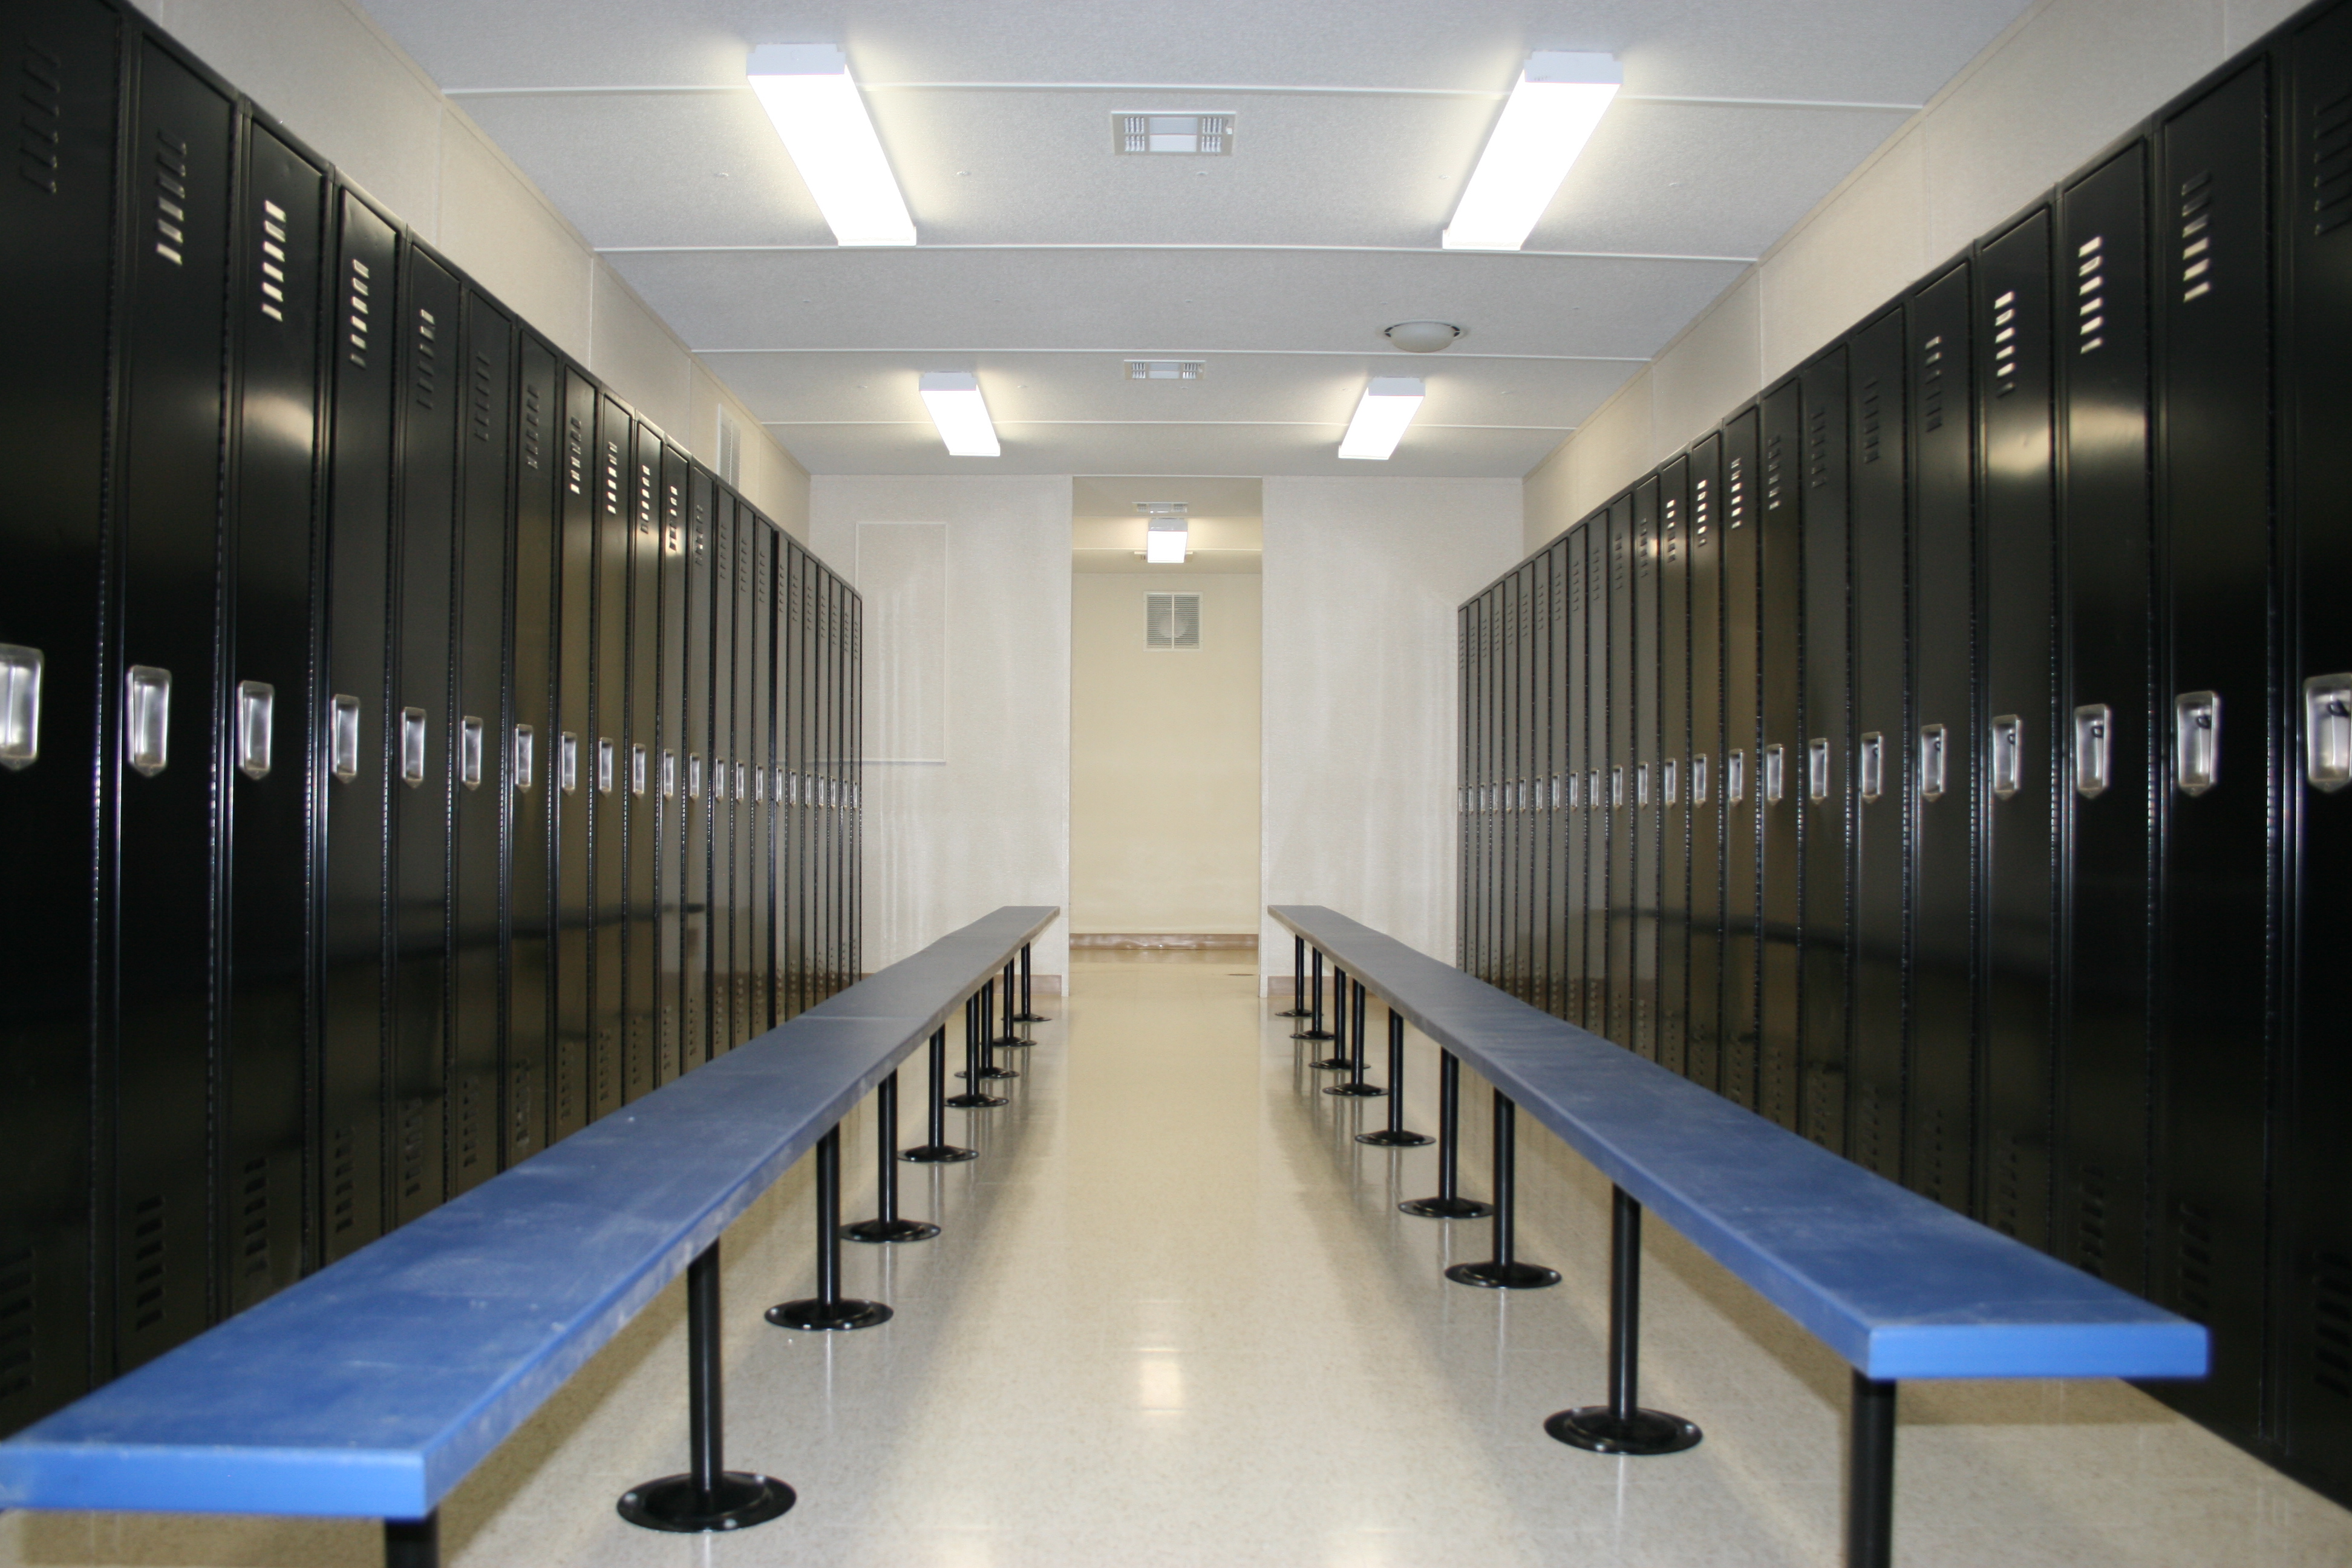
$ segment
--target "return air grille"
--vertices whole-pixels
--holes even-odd
[[[1196,593],[1147,593],[1146,647],[1154,650],[1196,649],[1200,648],[1200,595]]]
[[[1234,115],[1200,113],[1121,113],[1112,115],[1113,150],[1119,154],[1222,155],[1231,153],[1234,136]]]

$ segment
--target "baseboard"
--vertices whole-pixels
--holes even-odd
[[[1140,951],[1256,951],[1257,940],[1255,933],[1073,933],[1068,940],[1072,949]]]

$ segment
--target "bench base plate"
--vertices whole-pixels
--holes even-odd
[[[1379,1086],[1368,1083],[1360,1084],[1349,1082],[1327,1087],[1323,1091],[1326,1095],[1352,1098],[1365,1098],[1384,1097],[1387,1093],[1386,1089]]]
[[[911,1242],[929,1239],[940,1235],[940,1227],[934,1224],[901,1218],[885,1221],[877,1218],[844,1226],[841,1233],[845,1238],[857,1242],[877,1244]]]
[[[767,1310],[764,1316],[771,1324],[782,1328],[810,1331],[852,1331],[877,1326],[889,1321],[894,1310],[885,1303],[852,1299],[829,1301],[814,1298],[781,1303]]]
[[[899,1156],[902,1161],[918,1163],[944,1163],[966,1162],[978,1158],[978,1150],[943,1144],[928,1144],[902,1150]]]
[[[1386,1147],[1413,1147],[1425,1146],[1433,1142],[1434,1139],[1428,1135],[1408,1131],[1381,1129],[1374,1131],[1357,1134],[1356,1141],[1360,1143]]]
[[[1559,1272],[1549,1268],[1515,1261],[1507,1262],[1491,1260],[1484,1262],[1457,1264],[1444,1269],[1445,1278],[1456,1283],[1486,1289],[1541,1289],[1558,1284],[1561,1278]]]
[[[1482,1201],[1460,1197],[1433,1196],[1401,1202],[1398,1206],[1401,1212],[1418,1217],[1439,1219],[1467,1219],[1486,1217],[1494,1213],[1492,1205]]]
[[[1611,1406],[1600,1405],[1559,1412],[1543,1423],[1547,1434],[1560,1443],[1602,1455],[1644,1457],[1676,1453],[1694,1447],[1701,1441],[1702,1432],[1694,1423],[1668,1414],[1648,1409],[1635,1409],[1630,1421],[1620,1421]]]
[[[797,1500],[792,1488],[778,1480],[757,1473],[725,1471],[712,1498],[704,1500],[691,1475],[676,1475],[641,1485],[623,1496],[616,1507],[623,1519],[645,1528],[671,1532],[708,1532],[730,1531],[768,1521],[788,1511]]]

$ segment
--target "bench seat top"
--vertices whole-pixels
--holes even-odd
[[[1269,911],[1446,1050],[1464,1060],[1626,1192],[1791,1317],[1863,1373],[1876,1379],[2107,1376],[2159,1378],[2203,1376],[2209,1357],[2208,1331],[1892,1183],[1664,1068],[1322,906],[1272,906]]]
[[[1003,908],[625,1107],[0,1443],[0,1506],[421,1519],[968,997],[1059,911],[1047,906]]]

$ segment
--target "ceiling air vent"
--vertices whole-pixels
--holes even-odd
[[[1112,114],[1113,149],[1120,154],[1228,154],[1232,150],[1234,117],[1230,114],[1181,113],[1116,113]]]
[[[1129,379],[1141,380],[1165,379],[1184,380],[1200,380],[1204,368],[1204,362],[1180,360],[1129,360],[1124,362],[1125,376]]]
[[[1152,650],[1196,649],[1200,648],[1200,595],[1196,593],[1147,593],[1147,648]]]

